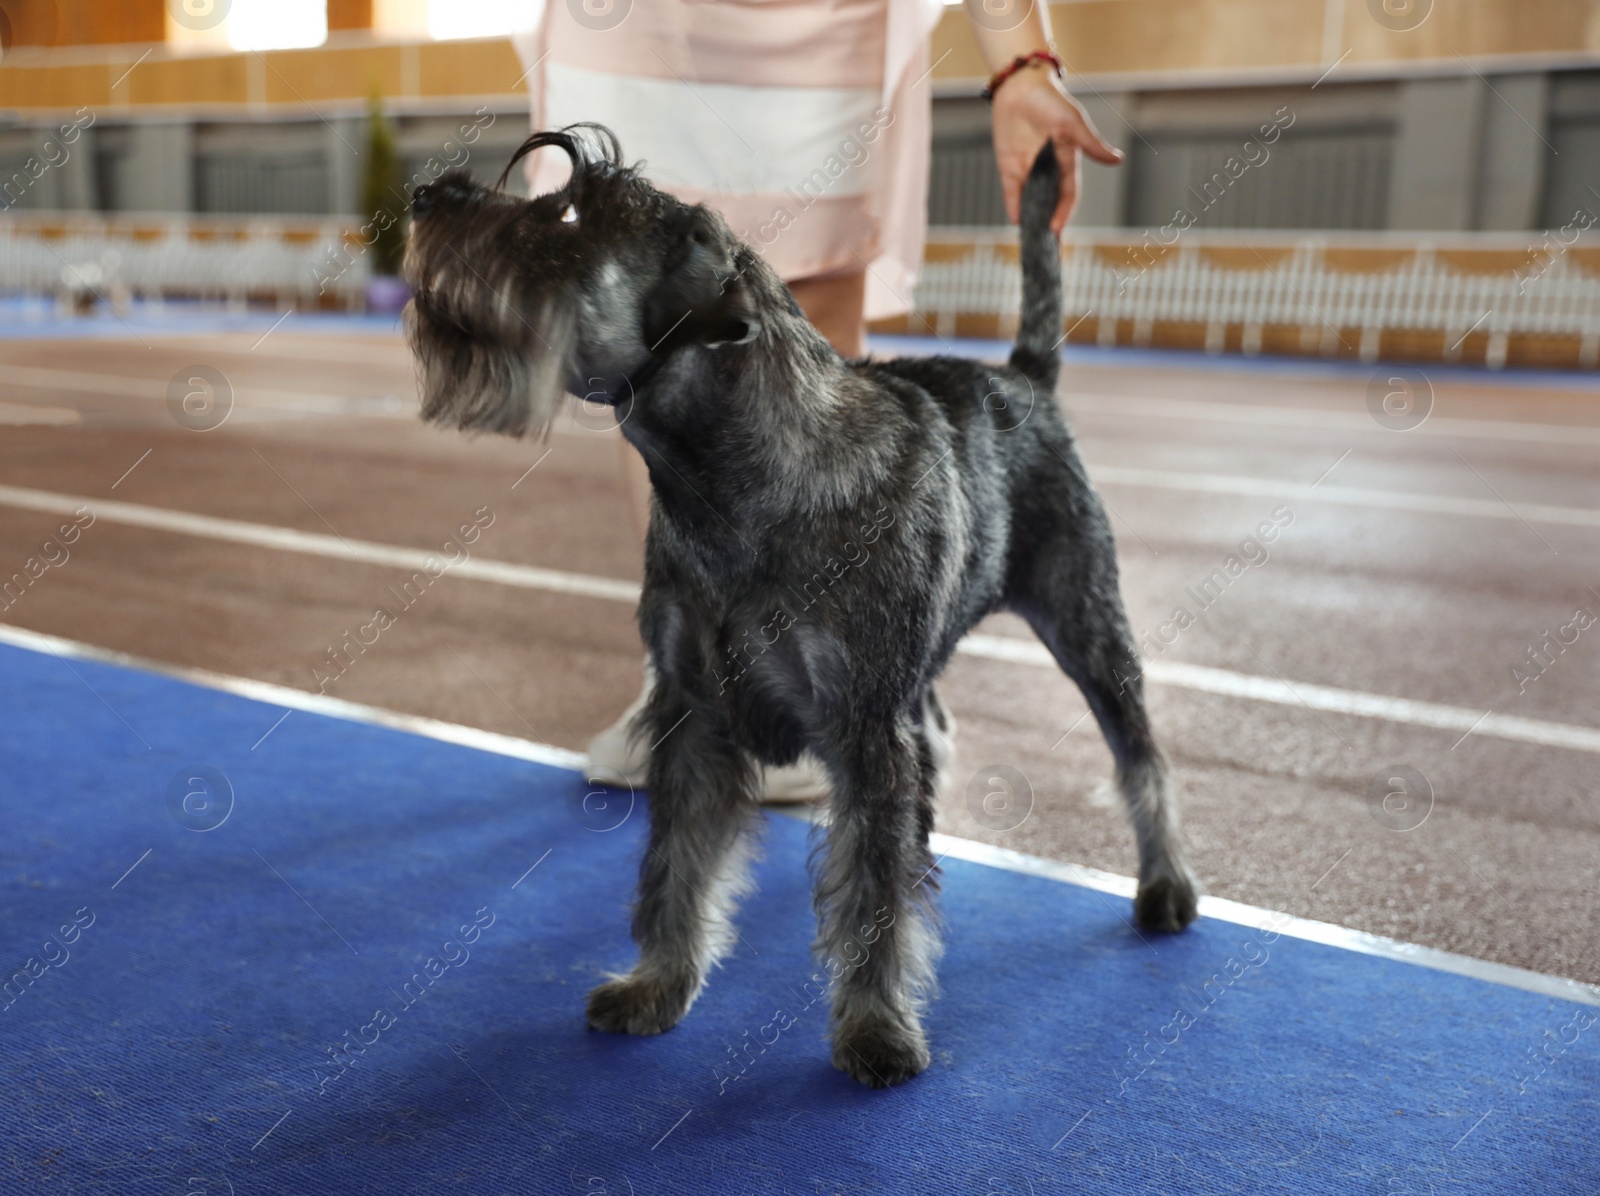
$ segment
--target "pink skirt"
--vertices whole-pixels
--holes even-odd
[[[555,0],[539,25],[516,39],[529,71],[533,126],[542,129],[593,120],[617,132],[626,160],[639,162],[651,182],[689,202],[710,205],[788,281],[866,270],[868,319],[907,312],[925,240],[931,100],[926,41],[943,7],[938,0]],[[536,193],[560,186],[568,169],[564,154],[544,150],[530,159],[528,179]]]

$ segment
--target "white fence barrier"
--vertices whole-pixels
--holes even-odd
[[[1374,360],[1432,360],[1593,368],[1600,364],[1600,248],[1582,243],[1586,231],[1569,228],[1531,240],[1526,234],[1172,232],[1168,238],[1122,230],[1072,230],[1064,244],[1065,342],[1202,349],[1209,352],[1318,354]],[[64,301],[192,296],[310,307],[361,306],[371,270],[365,247],[348,224],[335,220],[11,215],[0,219],[0,291],[55,295]],[[1015,235],[1009,229],[934,229],[909,317],[876,325],[881,330],[1008,338],[1013,334],[1021,295]]]
[[[1163,245],[1158,237],[1121,230],[1073,230],[1063,248],[1066,341],[1184,347],[1216,352],[1319,354],[1350,357],[1481,362],[1495,369],[1508,363],[1594,368],[1600,355],[1600,250],[1552,235],[1532,240],[1526,234],[1348,234],[1187,232]],[[994,229],[934,230],[909,319],[878,325],[885,330],[1006,337],[1013,334],[1021,293],[1014,233]]]
[[[46,294],[80,302],[98,297],[117,304],[131,298],[205,297],[241,303],[254,299],[305,307],[347,307],[361,304],[371,265],[361,243],[344,221],[184,217],[14,216],[0,217],[0,291]]]

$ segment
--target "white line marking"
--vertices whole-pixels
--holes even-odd
[[[147,749],[153,751],[152,747],[100,693],[64,657],[58,655],[58,659],[80,680],[123,725],[141,741]]]
[[[83,424],[82,414],[74,408],[28,402],[18,403],[0,402],[0,425],[21,426],[73,426]]]
[[[532,865],[522,875],[511,887],[512,890],[519,886],[526,877],[541,864],[546,857],[553,851],[553,848],[549,849]]]
[[[1492,714],[1492,710],[1484,712],[1486,713],[1476,721],[1467,730],[1452,746],[1450,750],[1452,751],[1468,738],[1481,722]]]
[[[1150,418],[1366,433],[1393,441],[1395,431],[1379,426],[1369,415],[1321,408],[1298,408],[1203,400],[1169,399],[1139,395],[1064,392],[1068,412],[1119,417]],[[1600,425],[1488,420],[1433,416],[1404,435],[1534,443],[1561,446],[1600,445]],[[3,363],[5,370],[0,386],[69,391],[163,400],[167,380]],[[338,414],[370,414],[414,420],[416,412],[411,399],[401,408],[383,405],[372,393],[347,394],[239,387],[236,396],[245,407],[255,402],[300,410]],[[272,355],[295,360],[310,358],[411,368],[410,357],[386,350],[353,358],[348,350],[323,351],[330,347],[299,337],[293,349],[257,351],[256,357]],[[553,431],[563,435],[576,431],[558,424]],[[244,356],[248,348],[233,355]]]
[[[538,733],[531,725],[466,659],[446,640],[445,645],[470,672],[498,699],[529,732],[533,739],[538,740]]]
[[[1259,662],[1272,673],[1273,677],[1287,688],[1288,692],[1294,696],[1300,703],[1313,712],[1326,729],[1348,750],[1353,750],[1348,742],[1325,720],[1321,718],[1320,714],[1316,714],[1315,708],[1305,702],[1296,689],[1271,666],[1254,647],[1246,643],[1247,647]]]
[[[269,706],[292,709],[402,731],[431,739],[558,768],[580,770],[587,765],[587,756],[574,751],[421,716],[371,706],[247,678],[166,664],[71,640],[0,624],[0,642],[32,651],[48,653],[111,664],[167,676],[210,689],[226,692]]]
[[[1143,675],[1150,681],[1198,691],[1282,705],[1304,705],[1312,709],[1451,731],[1465,731],[1477,725],[1479,733],[1516,741],[1600,753],[1600,729],[1504,715],[1484,714],[1472,709],[1299,682],[1291,684],[1277,679],[1176,662],[1147,662]],[[1008,637],[969,634],[957,647],[958,653],[1055,669],[1056,664],[1042,644]]]
[[[292,331],[279,338],[274,347],[253,352],[254,359],[271,357],[297,361],[314,360],[397,368],[408,371],[412,368],[412,359],[401,335],[380,333],[368,336],[353,332],[348,338],[313,328],[300,333]],[[161,327],[147,326],[166,346],[178,351],[191,351],[205,354],[208,361],[219,356],[245,357],[251,353],[246,340],[254,331],[254,327],[237,327],[208,333],[196,331],[192,326],[177,322]]]
[[[1088,471],[1096,485],[1118,485],[1206,493],[1294,499],[1331,504],[1503,520],[1515,520],[1600,529],[1600,509],[1534,504],[1511,504],[1479,499],[1353,487],[1329,486],[1316,488],[1304,483],[1231,475],[1199,474],[1101,465]]]
[[[153,848],[146,850],[139,858],[129,869],[125,871],[111,887],[113,890],[135,869],[152,853]]]
[[[1207,895],[1199,899],[1201,917],[1261,929],[1269,920],[1278,933],[1332,947],[1413,964],[1570,1001],[1600,1006],[1600,986],[1426,947]],[[936,832],[930,838],[930,848],[950,858],[1075,885],[1131,900],[1138,886],[1135,879],[1079,865],[1037,857]]]
[[[1452,452],[1483,484],[1501,503],[1514,511],[1512,504],[1501,495],[1482,473],[1462,456],[1459,451],[1452,447]],[[1558,551],[1535,529],[1522,520],[1530,532],[1538,538],[1551,550],[1553,555],[1560,555]]]
[[[930,866],[913,886],[913,888],[919,887],[933,871],[937,869],[942,862],[944,857],[940,856]]]
[[[258,449],[252,448],[252,451],[287,488],[323,523],[339,542],[348,548],[348,543],[342,535],[338,534],[333,526],[267,459]]]
[[[249,699],[369,725],[380,726],[493,754],[581,773],[588,760],[580,753],[429,718],[312,694],[250,679],[154,662],[92,645],[0,624],[0,642],[33,651],[64,655],[146,671]],[[1286,915],[1222,898],[1202,896],[1198,907],[1204,917],[1257,928],[1269,917],[1276,921],[1280,933],[1334,947],[1415,964],[1572,1001],[1600,1006],[1600,986],[1463,956],[1313,920]],[[1132,899],[1137,886],[1135,879],[1076,864],[1046,859],[936,832],[930,836],[930,848],[938,855],[1058,881]],[[804,821],[814,809],[786,813]]]
[[[362,541],[343,542],[331,536],[137,505],[0,485],[0,505],[67,514],[86,504],[108,521],[350,561],[417,569],[438,558],[427,552]],[[1281,705],[1301,705],[1318,710],[1460,732],[1469,731],[1480,718],[1480,711],[1428,702],[1277,679],[1176,662],[1150,662],[1144,675],[1155,683]],[[637,604],[640,592],[637,583],[490,560],[469,559],[450,569],[455,575],[524,588]],[[1600,729],[1506,715],[1483,716],[1480,733],[1511,740],[1600,754]],[[986,635],[968,635],[956,648],[963,655],[1056,668],[1047,650],[1037,642]],[[317,696],[273,685],[259,692],[299,696],[294,702],[280,696],[262,699],[295,709],[318,709],[304,704]]]
[[[0,505],[56,513],[69,513],[87,504],[97,516],[111,522],[362,563],[417,570],[443,561],[436,553],[357,540],[343,541],[333,536],[166,509],[0,485]],[[450,574],[515,586],[636,603],[640,588],[634,583],[490,560],[468,559],[448,568]]]
[[[1121,417],[1167,419],[1285,427],[1383,435],[1392,443],[1396,433],[1377,424],[1369,415],[1315,408],[1293,408],[1237,403],[1167,399],[1144,396],[1069,392],[1063,396],[1068,412]],[[1600,445],[1600,425],[1573,425],[1453,418],[1432,416],[1421,425],[1404,433],[1408,436],[1427,436],[1564,445]]]

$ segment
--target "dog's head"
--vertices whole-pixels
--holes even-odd
[[[634,382],[687,344],[747,343],[759,330],[754,302],[742,276],[753,254],[704,206],[689,206],[649,185],[636,171],[623,165],[615,136],[596,125],[535,134],[518,149],[493,189],[477,184],[462,170],[415,189],[405,275],[415,294],[405,313],[408,338],[419,365],[424,418],[515,435],[542,432],[555,416],[564,391],[611,403],[631,402]],[[558,146],[572,161],[571,177],[560,190],[526,200],[503,193],[505,178],[521,158],[543,146]]]

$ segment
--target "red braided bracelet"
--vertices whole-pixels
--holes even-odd
[[[992,102],[997,89],[1013,75],[1036,62],[1048,63],[1058,79],[1063,75],[1063,65],[1058,56],[1051,52],[1041,50],[1018,56],[1009,64],[991,76],[981,94],[983,99]]]

